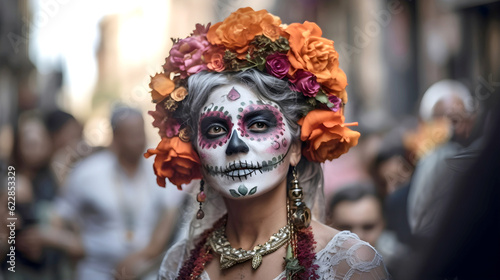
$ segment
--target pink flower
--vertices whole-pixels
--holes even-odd
[[[195,26],[195,31],[194,29],[191,35],[192,36],[206,36],[207,33],[211,25],[211,23],[208,23],[206,27],[204,25],[197,23]]]
[[[333,105],[334,106],[330,108],[332,111],[337,112],[340,108],[342,101],[340,98],[334,95],[330,95],[329,94],[328,99]]]
[[[290,68],[290,63],[288,59],[286,54],[278,53],[277,53],[267,56],[266,61],[266,67],[267,73],[268,73],[280,79],[284,78],[287,74]]]
[[[318,92],[320,88],[320,84],[317,81],[316,76],[309,72],[301,70],[297,70],[295,74],[295,77],[289,80],[294,84],[294,85],[297,90],[301,92],[306,96],[313,97],[315,97]]]
[[[149,111],[148,114],[154,117],[153,126],[159,129],[159,134],[162,138],[165,137],[171,138],[179,134],[180,124],[173,118],[169,118],[168,113],[164,106],[164,102],[159,102],[161,103],[157,103],[155,111]]]
[[[206,33],[209,26],[205,27],[198,24],[195,31],[193,31],[192,36],[183,39],[174,44],[166,60],[164,67],[165,72],[170,72],[179,73],[182,80],[189,76],[208,69],[206,63],[204,62],[203,55],[212,45],[206,40]]]
[[[165,126],[165,135],[167,138],[171,138],[175,136],[179,135],[180,125],[174,118],[170,118],[166,121]]]

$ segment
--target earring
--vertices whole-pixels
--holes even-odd
[[[293,176],[288,193],[288,197],[290,202],[290,217],[291,221],[298,229],[305,228],[309,227],[311,220],[311,211],[302,200],[303,198],[303,191],[299,184],[297,172],[295,165],[292,172]]]
[[[206,196],[206,195],[204,192],[204,182],[202,179],[200,182],[200,190],[198,194],[197,195],[197,200],[199,203],[199,209],[196,215],[196,218],[199,219],[199,220],[204,218],[205,214],[203,210],[202,209],[202,203],[205,202]]]

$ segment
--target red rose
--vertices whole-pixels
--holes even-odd
[[[291,78],[290,81],[291,82],[295,85],[296,89],[302,93],[306,96],[313,97],[315,97],[318,92],[320,88],[320,84],[317,81],[316,76],[309,72],[308,72],[301,70],[297,70],[296,74],[295,72],[294,78]]]
[[[270,55],[266,57],[266,67],[267,73],[268,73],[280,79],[284,78],[287,74],[290,68],[290,62],[289,62],[286,54],[278,53]]]

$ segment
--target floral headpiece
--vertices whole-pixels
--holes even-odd
[[[346,87],[347,83],[346,75],[339,67],[338,55],[331,40],[322,37],[322,30],[313,22],[295,23],[286,26],[282,25],[280,19],[264,10],[256,11],[248,7],[239,9],[224,20],[213,25],[204,26],[199,24],[190,36],[184,39],[173,39],[173,46],[163,66],[164,73],[159,73],[152,77],[150,85],[153,102],[156,102],[156,110],[148,112],[154,117],[153,126],[159,128],[159,133],[162,139],[156,149],[147,149],[146,158],[156,154],[154,166],[158,184],[164,187],[166,177],[181,190],[181,185],[202,177],[200,160],[193,148],[188,127],[182,127],[181,122],[173,116],[179,104],[187,95],[187,78],[201,71],[218,72],[234,72],[254,68],[273,76],[288,81],[291,89],[303,93],[311,109],[298,123],[301,127],[301,139],[304,143],[302,153],[309,161],[322,162],[336,158],[348,151],[350,147],[357,145],[360,134],[346,127],[357,123],[345,124],[342,107],[347,101]]]

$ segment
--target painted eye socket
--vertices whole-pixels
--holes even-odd
[[[265,132],[269,129],[269,125],[265,122],[261,121],[256,121],[249,126],[249,130],[253,132]]]
[[[211,139],[216,138],[217,138],[226,134],[227,132],[226,128],[218,124],[213,124],[207,128],[206,133],[205,133],[207,137]]]

